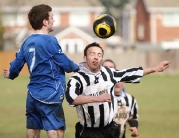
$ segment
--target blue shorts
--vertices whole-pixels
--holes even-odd
[[[66,129],[64,113],[63,108],[61,103],[57,104],[45,104],[35,99],[31,96],[29,92],[28,93],[26,103],[26,128],[29,129],[43,129],[47,131],[50,130],[55,130],[60,129],[64,130]]]

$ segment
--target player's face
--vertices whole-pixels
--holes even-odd
[[[53,30],[53,23],[55,20],[54,21],[52,12],[49,12],[48,26],[48,32],[52,32]]]
[[[112,62],[106,61],[104,63],[103,61],[103,66],[111,68],[114,68],[114,64]]]
[[[98,47],[97,47],[93,46],[95,47],[90,47],[87,51],[87,56],[84,56],[84,60],[86,63],[86,68],[90,70],[92,72],[96,73],[100,71],[100,67],[103,59],[103,55],[102,50]]]
[[[117,95],[121,95],[122,94],[122,90],[124,86],[124,83],[122,82],[120,82],[116,84],[114,90],[114,94]]]

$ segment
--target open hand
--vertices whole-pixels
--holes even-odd
[[[162,72],[169,67],[170,62],[168,61],[162,61],[164,62],[160,62],[155,68],[156,72]]]

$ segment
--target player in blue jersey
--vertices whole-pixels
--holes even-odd
[[[16,54],[16,58],[10,64],[10,69],[4,69],[4,77],[12,80],[16,78],[19,74],[25,63],[27,63],[28,68],[30,75],[30,81],[28,85],[28,91],[26,105],[26,110],[27,138],[40,138],[40,130],[45,129],[47,132],[48,138],[64,138],[64,131],[66,128],[65,123],[65,119],[62,104],[64,97],[66,84],[65,79],[65,72],[75,72],[79,70],[79,66],[69,59],[63,52],[55,37],[48,35],[49,32],[53,31],[53,23],[54,21],[51,7],[47,5],[41,4],[33,7],[28,14],[28,18],[31,25],[34,30],[34,34],[33,34],[26,39],[19,50]]]

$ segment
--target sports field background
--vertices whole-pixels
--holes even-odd
[[[179,75],[166,75],[162,73],[157,73],[157,75],[153,75],[145,76],[140,84],[126,84],[126,91],[136,97],[139,107],[139,130],[140,134],[139,138],[179,138],[179,79]],[[12,81],[13,80],[4,79],[1,75],[0,80],[0,138],[26,138],[25,132],[26,132],[25,125],[26,127],[25,118],[25,103],[27,90],[26,86],[29,81],[28,77],[21,76],[16,79]],[[77,120],[76,112],[75,108],[71,107],[64,101],[63,106],[64,104],[64,109],[66,117],[67,129],[65,133],[65,138],[74,138],[74,131],[75,133],[74,127]],[[43,130],[40,138],[47,138],[46,134]],[[131,138],[129,130],[127,131],[127,138]]]

